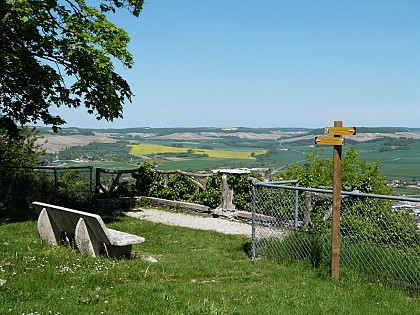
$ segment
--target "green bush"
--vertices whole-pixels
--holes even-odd
[[[211,208],[216,208],[220,205],[221,201],[221,187],[222,177],[220,173],[216,173],[206,179],[206,190],[199,193],[194,200],[196,202],[210,207]]]
[[[58,204],[62,205],[66,207],[78,209],[90,212],[94,212],[97,210],[93,206],[90,194],[90,182],[88,178],[84,179],[81,175],[80,170],[74,169],[76,170],[67,170],[59,174],[58,179]]]
[[[164,178],[162,178],[151,186],[149,193],[150,196],[171,200],[182,201],[187,201],[191,199],[193,195],[196,190],[196,185],[184,175],[180,174],[170,174],[167,182],[165,186]]]
[[[22,169],[2,168],[0,171],[0,200],[6,204],[17,205],[26,205],[33,201],[38,200],[46,202],[52,202],[55,198],[53,179],[45,172],[35,172],[31,169]]]
[[[222,177],[221,173],[217,173],[207,178],[205,185],[206,189],[197,193],[197,186],[185,175],[177,173],[168,175],[162,174],[158,177],[155,167],[150,164],[146,163],[140,167],[138,171],[132,175],[136,182],[133,189],[133,195],[142,196],[150,196],[172,200],[183,201],[191,201],[214,208],[218,207],[221,202],[221,189]],[[248,177],[251,176],[261,179],[260,174],[246,174],[240,175],[228,174],[228,183],[234,192],[233,202],[238,209],[250,211],[252,195],[250,182],[248,181]],[[168,176],[166,182],[164,176]]]
[[[153,184],[155,167],[149,163],[143,163],[139,168],[138,172],[132,174],[132,176],[135,180],[135,184],[133,189],[134,191],[134,195],[141,196],[149,196],[150,190]]]

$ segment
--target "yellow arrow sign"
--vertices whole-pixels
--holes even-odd
[[[326,134],[335,135],[356,135],[356,128],[354,127],[325,127],[324,129],[324,133]]]
[[[323,136],[319,136],[315,138],[315,144],[320,145],[344,145],[344,138],[340,137],[331,137]]]

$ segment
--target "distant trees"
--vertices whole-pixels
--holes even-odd
[[[343,156],[342,163],[342,189],[350,191],[357,190],[364,193],[391,194],[392,188],[387,186],[386,179],[379,171],[380,162],[378,161],[372,163],[359,160],[357,151],[353,148],[349,148]],[[333,171],[333,160],[322,155],[322,151],[312,151],[306,155],[305,160],[302,164],[291,164],[282,172],[273,177],[276,179],[298,179],[301,186],[314,188],[322,186],[327,187],[332,187]]]
[[[118,141],[114,143],[102,143],[94,142],[90,143],[85,146],[74,146],[63,150],[58,153],[58,158],[61,160],[71,160],[79,158],[87,158],[91,160],[104,160],[111,161],[128,162],[132,162],[132,159],[136,157],[129,154],[131,148],[127,146],[128,142],[122,141]]]

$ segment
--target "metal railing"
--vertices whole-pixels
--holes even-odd
[[[93,195],[93,166],[69,167],[21,166],[0,165],[0,202],[23,203],[21,202],[29,203],[35,200],[56,204],[68,203],[72,204],[83,203],[90,201]]]
[[[340,273],[344,276],[351,274],[420,290],[420,199],[342,191],[340,227]],[[323,268],[327,271],[330,267],[331,253],[332,190],[307,188],[287,185],[291,183],[280,182],[262,183],[253,183],[252,238],[252,258],[263,255],[286,262],[306,263],[316,268]]]

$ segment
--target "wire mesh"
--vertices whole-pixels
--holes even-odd
[[[344,276],[350,274],[416,289],[420,289],[420,199],[342,192],[340,227],[340,274]],[[328,271],[331,259],[332,195],[332,191],[280,185],[259,183],[253,186],[253,258],[263,255],[286,262],[308,263],[313,267],[324,267]]]

